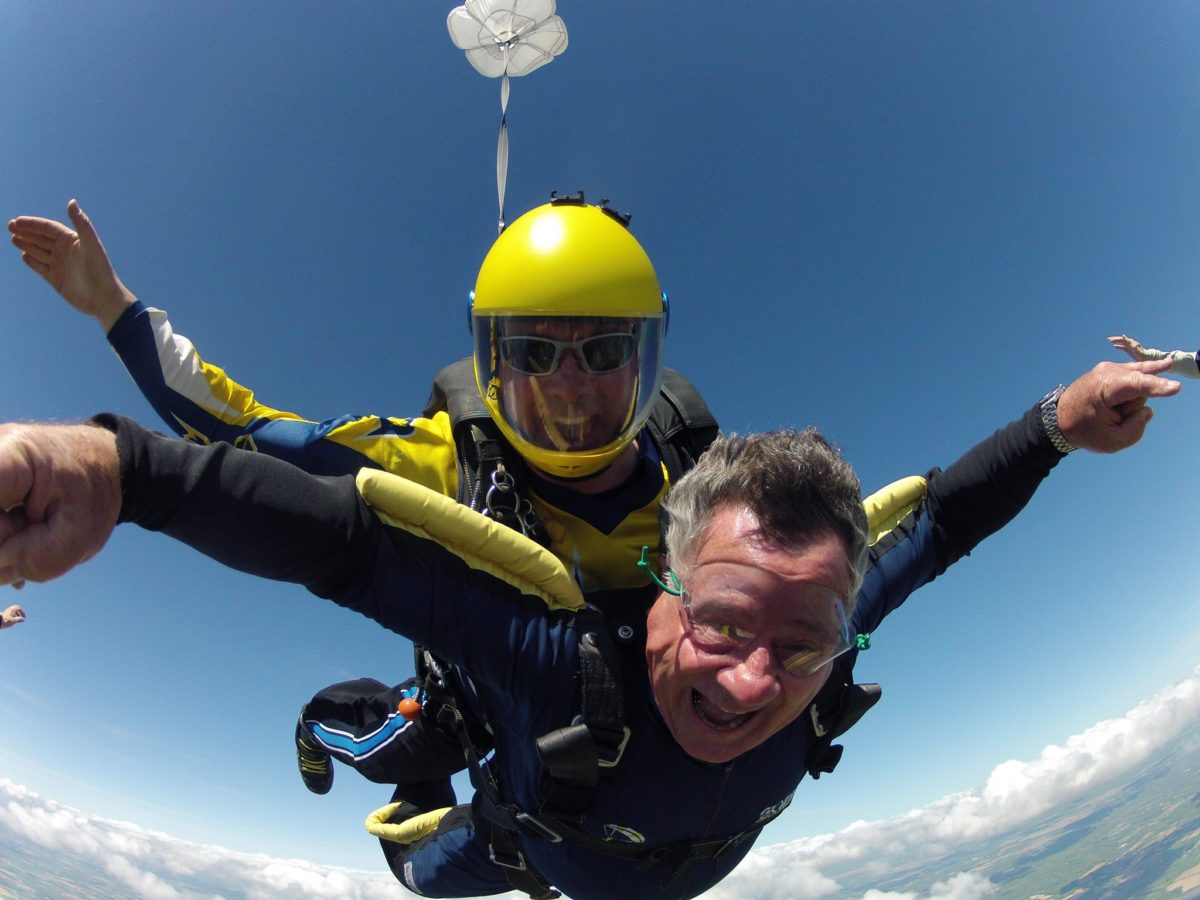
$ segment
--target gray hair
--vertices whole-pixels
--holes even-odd
[[[747,436],[732,434],[718,437],[693,468],[672,487],[663,504],[664,542],[668,559],[684,565],[693,558],[714,514],[723,507],[745,507],[755,515],[764,538],[783,548],[796,547],[807,539],[832,534],[843,542],[850,563],[851,577],[845,612],[850,615],[868,562],[867,521],[861,499],[861,486],[857,477],[835,447],[811,426],[802,431],[786,429]]]

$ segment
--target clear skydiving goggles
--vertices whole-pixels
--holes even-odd
[[[825,665],[855,646],[854,636],[845,616],[842,602],[834,599],[822,613],[821,620],[811,623],[804,634],[786,642],[773,643],[771,651],[778,664],[791,675],[802,677],[814,674]],[[758,635],[737,622],[721,604],[702,597],[696,598],[685,589],[678,599],[687,623],[690,640],[702,650],[715,654],[733,653],[758,639]]]
[[[845,605],[840,597],[830,597],[827,601],[806,602],[807,614],[791,624],[787,641],[772,643],[771,653],[780,667],[793,676],[804,677],[814,674],[827,664],[852,649],[867,649],[870,645],[870,634],[856,635],[845,613]],[[654,572],[648,561],[648,547],[643,547],[638,565],[660,589],[678,599],[686,633],[693,644],[705,652],[717,655],[736,653],[759,638],[755,617],[738,604],[725,602],[718,596],[711,596],[702,588],[699,597],[690,593],[674,570],[667,571],[668,584],[661,580]]]

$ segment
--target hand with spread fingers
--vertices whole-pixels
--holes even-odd
[[[1171,361],[1170,373],[1192,378],[1200,378],[1200,365],[1197,360],[1197,352],[1180,350],[1180,349],[1165,351],[1143,346],[1140,342],[1123,334],[1107,338],[1110,344],[1126,353],[1136,361],[1154,361],[1167,359]]]
[[[71,200],[66,208],[75,230],[56,220],[30,216],[20,216],[9,221],[8,227],[12,235],[12,242],[22,253],[22,260],[45,280],[76,309],[97,319],[106,333],[136,297],[126,288],[117,275],[95,228],[76,200]]]

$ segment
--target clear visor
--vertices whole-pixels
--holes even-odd
[[[661,380],[662,318],[479,316],[474,320],[476,368],[487,405],[522,453],[539,465],[537,454],[592,454],[614,448],[614,454],[632,439],[645,424]]]

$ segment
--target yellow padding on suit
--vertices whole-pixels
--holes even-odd
[[[551,609],[583,609],[584,601],[580,589],[561,562],[547,550],[525,536],[474,511],[452,499],[407,479],[377,470],[362,469],[355,480],[360,493],[385,524],[433,541],[460,558],[471,568],[486,572],[517,588],[521,593],[542,598]]]
[[[914,510],[927,494],[927,482],[923,476],[909,476],[893,482],[876,491],[863,500],[863,504],[868,520],[868,543],[871,547],[885,534],[890,531],[906,516]]]
[[[417,815],[398,823],[392,823],[388,820],[402,804],[398,802],[391,803],[372,812],[364,822],[367,831],[376,837],[396,843],[411,844],[436,830],[441,820],[452,808],[446,807]]]

